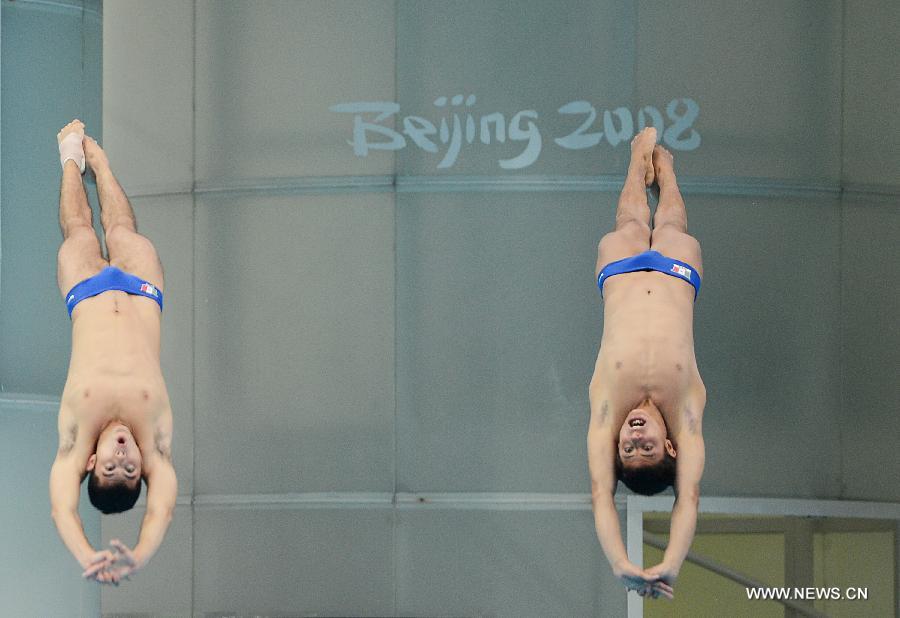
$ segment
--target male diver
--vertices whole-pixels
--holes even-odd
[[[98,582],[116,585],[144,566],[160,546],[172,516],[178,487],[171,459],[172,411],[160,367],[160,329],[164,280],[161,264],[152,242],[137,233],[135,217],[127,197],[111,171],[106,155],[95,141],[84,134],[84,124],[76,120],[65,126],[57,136],[63,169],[59,213],[63,241],[58,253],[58,284],[72,321],[72,351],[58,418],[59,449],[50,474],[50,494],[53,520],[64,543],[84,569],[83,576]],[[138,498],[143,480],[147,486],[147,505],[138,541],[133,550],[115,539],[108,550],[96,551],[86,539],[78,512],[80,485],[87,475],[90,501],[104,514],[130,510]],[[92,225],[92,214],[81,179],[87,162],[95,177],[108,256],[104,257]]]
[[[615,230],[605,235],[599,244],[596,276],[604,304],[604,329],[589,392],[591,412],[588,434],[588,454],[596,530],[601,546],[617,578],[628,588],[644,596],[673,598],[673,585],[695,533],[700,481],[704,465],[704,444],[700,428],[707,395],[697,367],[693,343],[693,308],[703,274],[699,241],[688,234],[685,207],[675,177],[672,155],[656,143],[656,129],[644,128],[632,141],[631,161],[617,207]],[[662,563],[644,570],[628,561],[613,497],[618,479],[637,494],[652,495],[673,484],[676,497],[672,513],[669,541]],[[660,197],[651,228],[651,215],[645,188],[657,183]]]

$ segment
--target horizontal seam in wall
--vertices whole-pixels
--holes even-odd
[[[472,192],[550,192],[567,191],[618,192],[622,185],[622,176],[564,176],[544,175],[500,176],[335,176],[243,179],[238,181],[214,181],[197,183],[193,189],[196,195],[223,194],[247,194],[272,193],[279,194],[379,192],[417,193]],[[811,183],[759,178],[729,179],[684,176],[678,182],[684,193],[723,195],[814,197],[837,196],[842,192],[839,183]],[[894,191],[900,196],[900,188],[894,189],[888,187],[887,192]],[[885,193],[886,187],[877,187],[877,192]],[[867,188],[859,186],[860,191]]]
[[[130,188],[130,198],[227,195],[287,195],[320,194],[382,193],[388,192],[407,193],[527,192],[588,192],[611,193],[620,191],[622,180],[617,176],[582,177],[560,176],[531,176],[509,177],[471,176],[347,176],[343,177],[298,177],[294,178],[250,179],[228,182],[211,182],[199,183],[194,187],[161,185]],[[777,198],[786,197],[814,199],[844,197],[870,199],[900,199],[900,188],[891,185],[837,184],[814,184],[763,179],[733,179],[727,180],[696,177],[683,177],[678,184],[684,194]]]
[[[47,8],[57,10],[61,12],[68,13],[79,14],[83,13],[93,15],[97,17],[102,17],[102,12],[92,8],[87,8],[80,4],[74,2],[66,2],[59,0],[15,0],[14,5],[20,8]],[[10,2],[11,6],[14,3]]]

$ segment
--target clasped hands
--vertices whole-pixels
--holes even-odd
[[[633,590],[643,597],[657,598],[661,596],[671,600],[674,596],[673,586],[678,573],[666,564],[662,563],[646,570],[636,566],[625,559],[614,567],[614,574],[625,586],[627,590]]]
[[[88,557],[87,561],[81,565],[85,568],[81,577],[104,584],[119,585],[120,581],[129,579],[131,575],[138,571],[141,565],[134,552],[118,539],[110,540],[110,549],[99,551]]]

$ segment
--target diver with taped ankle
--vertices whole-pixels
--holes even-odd
[[[596,530],[601,546],[618,580],[642,596],[672,598],[674,584],[694,536],[704,458],[702,418],[707,396],[696,362],[693,340],[693,306],[700,289],[702,270],[701,250],[698,241],[687,233],[686,210],[675,177],[672,155],[656,143],[656,129],[646,127],[633,139],[631,161],[617,208],[615,230],[603,237],[599,244],[596,276],[604,304],[604,329],[589,392],[591,412],[588,434],[588,454]],[[622,539],[614,495],[619,480],[637,494],[652,495],[673,485],[676,497],[672,513],[669,542],[662,563],[644,570],[630,562]],[[656,184],[660,191],[652,228],[646,188]]]
[[[177,493],[177,481],[171,459],[172,411],[160,367],[160,334],[164,284],[162,267],[152,242],[137,233],[135,217],[127,197],[111,171],[106,155],[96,142],[84,134],[84,124],[76,120],[64,127],[57,136],[63,173],[60,194],[60,223],[63,241],[58,253],[58,284],[72,322],[72,347],[67,379],[61,397],[58,424],[60,445],[49,476],[52,516],[62,540],[84,570],[83,576],[94,581],[115,585],[141,569],[159,548],[172,517]],[[119,540],[112,540],[109,549],[96,551],[86,539],[78,512],[80,486],[86,477],[91,504],[105,514],[131,510],[141,493],[142,481],[147,487],[147,504],[138,541],[133,550]],[[95,177],[108,256],[103,256],[82,180],[87,163]]]

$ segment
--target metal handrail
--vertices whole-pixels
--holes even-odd
[[[712,572],[731,580],[748,588],[766,588],[771,586],[755,580],[726,566],[704,556],[689,551],[686,556],[686,560]],[[806,616],[817,618],[828,618],[827,614],[818,611],[808,605],[789,599],[782,599],[772,598],[767,600],[775,601]],[[646,544],[664,551],[667,544],[664,538],[644,531],[643,539]]]

